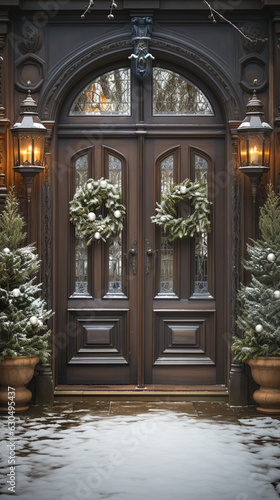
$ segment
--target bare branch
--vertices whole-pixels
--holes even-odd
[[[113,0],[112,1],[110,7],[110,12],[108,16],[107,16],[110,20],[114,19],[113,9],[118,7],[117,6],[117,5],[115,1]]]
[[[210,10],[210,16],[209,16],[213,21],[213,23],[216,23],[217,21],[214,15],[214,13],[217,15],[226,22],[228,23],[241,34],[244,38],[253,43],[257,43],[259,41],[264,42],[268,40],[267,38],[252,38],[245,34],[243,30],[238,28],[237,26],[227,19],[210,5],[208,1],[204,0],[203,0],[203,4],[204,2]]]
[[[87,13],[94,4],[94,1],[93,0],[89,0],[89,2],[88,6],[85,11],[81,16],[81,18],[84,18]]]

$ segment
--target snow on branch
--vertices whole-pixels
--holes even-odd
[[[114,19],[113,9],[118,7],[117,6],[116,1],[112,0],[110,6],[110,12],[108,16],[107,16],[110,20]],[[85,16],[89,10],[90,10],[92,6],[93,8],[94,2],[93,0],[89,0],[88,6],[87,7],[83,14],[82,13],[81,18],[85,18]]]
[[[240,29],[233,23],[222,15],[221,13],[214,9],[211,5],[207,0],[203,0],[203,2],[209,9],[210,13],[209,18],[212,19],[213,23],[217,23],[217,19],[216,19],[215,15],[220,17],[224,21],[231,25],[235,29],[247,40],[252,43],[262,42],[266,42],[269,38],[260,38],[256,36],[252,37],[247,35],[242,28]],[[110,7],[110,12],[108,16],[110,20],[114,19],[113,9],[118,7],[115,0],[111,0]],[[85,16],[88,12],[94,5],[94,0],[89,0],[88,6],[84,12],[81,16],[81,18],[85,18]],[[279,46],[278,44],[278,48],[280,48]]]
[[[94,1],[93,0],[89,0],[89,3],[85,11],[81,16],[81,18],[84,18],[87,13],[94,4]]]
[[[238,28],[236,25],[229,20],[225,18],[222,14],[217,11],[211,6],[207,0],[203,0],[203,3],[206,4],[210,11],[210,15],[209,16],[211,20],[212,18],[213,23],[217,23],[217,21],[215,17],[215,14],[221,18],[223,20],[229,24],[241,34],[244,38],[253,43],[255,43],[260,42],[258,41],[264,42],[268,40],[267,38],[260,38],[256,37],[252,38],[245,34],[243,30]]]

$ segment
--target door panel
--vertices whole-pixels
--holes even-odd
[[[154,138],[145,140],[145,149],[144,202],[145,235],[152,251],[153,266],[145,275],[144,295],[145,299],[145,382],[149,384],[218,384],[218,373],[224,373],[223,356],[219,354],[218,344],[222,344],[223,325],[217,331],[217,309],[221,317],[223,294],[223,274],[217,272],[215,277],[215,269],[219,269],[215,262],[214,247],[218,249],[216,260],[220,258],[224,248],[224,240],[221,236],[224,232],[223,221],[218,227],[214,215],[224,211],[224,200],[222,194],[215,191],[215,164],[217,171],[223,164],[223,141],[192,139],[191,145],[187,138],[179,140]],[[168,163],[171,182],[181,182],[187,177],[207,182],[209,199],[213,202],[212,213],[212,233],[199,238],[187,238],[167,245],[165,236],[159,228],[150,223],[150,214],[154,213],[155,202],[160,200],[160,190],[165,190],[166,173],[162,174],[163,162]],[[187,203],[180,206],[181,214],[188,215],[190,208]],[[150,180],[154,178],[154,187]]]
[[[129,249],[137,239],[138,226],[137,213],[138,197],[137,190],[137,145],[134,140],[110,141],[101,145],[96,141],[92,141],[91,146],[83,147],[83,142],[78,140],[60,139],[59,150],[58,177],[60,185],[69,185],[68,196],[66,191],[59,190],[57,222],[57,236],[59,247],[59,254],[57,271],[59,278],[58,282],[62,284],[58,300],[58,328],[65,333],[66,341],[60,350],[59,373],[59,382],[67,384],[125,384],[136,383],[137,353],[136,347],[138,306],[137,292],[138,276],[130,270]],[[69,224],[68,208],[76,189],[88,176],[97,179],[101,177],[108,178],[122,191],[122,198],[130,217],[126,217],[125,226],[121,236],[112,238],[107,242],[93,242],[89,248],[85,242],[75,237],[74,227]],[[64,232],[68,228],[68,239]],[[65,277],[69,280],[66,286]]]

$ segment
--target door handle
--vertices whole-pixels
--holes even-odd
[[[154,255],[158,253],[158,248],[157,250],[153,250],[148,240],[146,238],[146,250],[145,254],[146,258],[145,257],[146,271],[147,276],[153,268],[154,266]]]
[[[135,240],[132,245],[130,249],[128,250],[128,254],[124,254],[127,259],[128,259],[128,263],[129,267],[132,272],[133,275],[135,276],[137,272],[137,241]]]

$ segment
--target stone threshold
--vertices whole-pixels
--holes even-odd
[[[117,400],[121,399],[154,401],[197,401],[201,400],[222,401],[227,401],[228,397],[228,389],[224,386],[175,386],[149,385],[142,387],[138,387],[134,385],[106,386],[76,385],[59,385],[55,388],[54,397],[74,397],[89,396],[95,399],[108,398]]]

